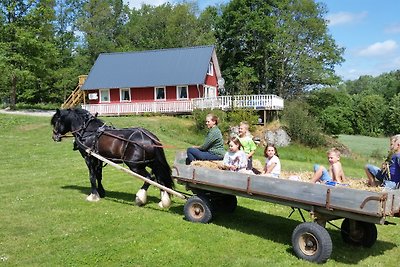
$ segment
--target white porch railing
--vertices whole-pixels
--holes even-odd
[[[284,102],[282,98],[275,95],[237,95],[235,96],[221,96],[214,98],[200,98],[189,100],[149,102],[127,103],[93,104],[82,105],[83,108],[93,113],[97,113],[100,115],[122,115],[131,114],[154,113],[190,113],[195,109],[221,109],[225,110],[233,108],[250,108],[264,110],[282,110],[284,106]]]

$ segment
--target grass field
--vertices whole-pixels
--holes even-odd
[[[72,151],[72,139],[67,139],[58,144],[51,140],[50,118],[0,114],[0,197],[0,265],[9,266],[299,266],[309,266],[314,264],[297,259],[291,248],[291,232],[302,221],[298,212],[287,218],[291,211],[289,207],[238,197],[239,208],[232,214],[218,214],[211,224],[195,224],[183,220],[183,201],[174,197],[171,209],[165,210],[158,208],[159,191],[152,187],[149,191],[149,203],[144,207],[134,206],[134,195],[141,185],[140,181],[111,167],[104,168],[104,184],[108,196],[97,203],[86,202],[85,198],[89,191],[88,173],[83,160],[78,152]],[[400,249],[399,225],[378,226],[378,240],[372,248],[350,247],[342,241],[339,230],[329,224],[327,228],[333,241],[333,253],[325,266],[397,266]],[[202,136],[194,135],[190,130],[193,123],[189,119],[169,117],[123,117],[103,119],[117,127],[142,126],[154,132],[169,147],[165,150],[168,160],[172,165],[175,152],[202,141]],[[289,170],[310,170],[313,162],[326,164],[325,149],[310,149],[295,145],[279,150],[283,167]],[[358,156],[342,159],[346,173],[355,177],[363,177],[362,167],[369,158]],[[262,160],[260,148],[255,158]],[[399,223],[399,219],[393,217],[392,222]],[[341,220],[333,222],[340,227]],[[184,191],[179,185],[177,190]]]

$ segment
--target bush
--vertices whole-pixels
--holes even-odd
[[[207,109],[203,110],[194,110],[193,115],[195,122],[195,126],[197,131],[206,131],[205,119],[207,115],[211,113],[217,116],[219,119],[218,127],[219,127],[222,133],[228,132],[231,126],[238,125],[242,121],[247,121],[250,126],[250,132],[254,126],[258,121],[258,116],[256,111],[248,109],[237,109],[227,112],[227,113],[221,110],[216,110]]]
[[[294,101],[290,102],[286,102],[284,111],[283,109],[282,119],[286,127],[285,127],[287,132],[292,139],[293,140],[308,146],[315,147],[326,145],[326,141],[324,136],[319,125],[314,117],[309,114],[307,105],[303,102],[299,101]]]
[[[195,130],[199,132],[205,132],[207,129],[205,123],[205,119],[207,115],[211,113],[215,115],[219,118],[218,126],[220,129],[222,133],[227,132],[229,129],[229,124],[227,121],[227,116],[225,112],[221,110],[217,110],[206,109],[202,110],[195,110],[193,111],[193,115],[195,122]]]
[[[21,102],[16,104],[16,109],[27,109],[46,110],[54,110],[61,107],[62,106],[58,103],[39,103],[33,104],[25,103]]]
[[[392,98],[389,105],[386,116],[385,117],[385,132],[390,135],[392,135],[400,133],[400,94],[398,94]]]
[[[243,121],[247,121],[248,122],[250,127],[250,131],[254,130],[254,124],[255,126],[258,122],[258,115],[256,111],[252,109],[236,109],[231,111],[227,114],[227,115],[230,126],[239,125],[239,123]]]
[[[352,109],[345,107],[334,106],[330,106],[321,112],[318,120],[321,124],[326,133],[335,134],[333,135],[342,134],[353,134],[352,122],[353,114]]]

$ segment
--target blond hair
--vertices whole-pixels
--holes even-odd
[[[340,157],[341,153],[337,148],[332,148],[328,150],[327,153],[328,155],[332,153],[336,155],[338,157]]]
[[[242,121],[242,123],[241,121],[239,125],[242,126],[243,126],[247,129],[245,130],[249,130],[249,123],[246,121]]]
[[[392,142],[396,142],[400,141],[400,134],[398,134],[393,136],[392,135],[391,140]]]

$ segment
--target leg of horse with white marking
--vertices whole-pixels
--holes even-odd
[[[92,202],[96,202],[100,200],[100,196],[97,190],[97,186],[96,184],[99,168],[99,163],[101,167],[101,162],[95,158],[94,157],[86,156],[85,161],[88,167],[89,171],[89,177],[91,185],[91,191],[90,195],[86,198],[86,200]],[[100,167],[100,172],[102,171]]]
[[[171,205],[171,200],[169,195],[168,192],[164,191],[165,190],[160,190],[161,198],[161,200],[158,205],[160,206],[158,207],[165,208],[169,208]]]
[[[140,188],[136,194],[135,201],[135,202],[137,206],[142,206],[146,204],[147,202],[147,191],[150,185],[151,184],[149,184],[145,182],[141,188],[141,190]],[[132,169],[131,167],[131,170],[147,178],[152,179],[150,173],[147,172],[146,169]]]

